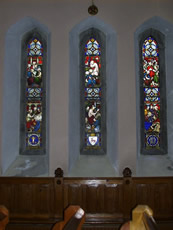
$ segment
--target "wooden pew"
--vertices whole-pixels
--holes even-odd
[[[5,206],[1,205],[0,206],[0,230],[5,230],[5,228],[9,221],[9,214],[8,210]]]
[[[81,230],[81,228],[85,220],[85,214],[83,210],[83,209],[80,208],[80,206],[73,206],[71,205],[65,210],[64,215],[64,221],[59,222],[54,225],[52,229],[53,230]]]
[[[148,206],[144,205],[138,205],[132,212],[132,221],[128,221],[127,223],[123,224],[120,230],[158,230],[157,225],[153,217],[153,212]]]

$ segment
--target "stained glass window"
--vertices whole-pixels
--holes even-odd
[[[102,104],[101,103],[102,94],[101,69],[101,50],[99,42],[93,37],[92,37],[86,42],[85,47],[85,74],[84,78],[85,86],[85,125],[84,130],[85,128],[85,149],[100,149],[101,147],[102,140],[101,131],[101,118],[102,120],[101,108]]]
[[[43,107],[42,109],[43,89],[43,80],[42,82],[43,74],[42,68],[43,60],[43,47],[42,42],[37,38],[35,37],[29,41],[27,47],[27,59],[26,80],[26,114],[25,112],[26,120],[26,149],[40,149],[42,146],[42,113]]]
[[[161,124],[160,119],[160,112],[161,108],[160,99],[160,85],[159,64],[159,50],[157,42],[152,36],[149,36],[144,42],[142,48],[143,73],[143,77],[144,107],[144,127],[145,139],[144,143],[145,147],[146,150],[151,149],[160,149],[160,141],[161,143],[160,136],[160,128]]]

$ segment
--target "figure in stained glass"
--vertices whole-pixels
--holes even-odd
[[[42,115],[41,107],[42,107],[40,102],[34,103],[36,102],[30,102],[32,103],[28,103],[27,109],[26,122],[27,131],[30,132],[36,131],[34,132],[40,132],[41,127]]]
[[[87,56],[85,60],[85,75],[86,79],[85,82],[86,82],[85,86],[88,87],[99,87],[100,85],[99,70],[101,67],[100,61],[100,57],[98,56],[95,57],[91,56],[92,57],[88,56]]]
[[[42,79],[41,66],[36,63],[37,62],[32,62],[32,64],[28,64],[27,73],[27,77],[28,85],[31,86],[35,86],[33,85],[37,86],[41,84]]]
[[[98,132],[100,131],[100,120],[101,116],[100,109],[100,105],[99,101],[98,103],[94,102],[96,103],[93,102],[91,105],[87,104],[88,106],[86,108],[86,129],[91,131]]]

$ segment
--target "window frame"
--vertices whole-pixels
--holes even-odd
[[[47,45],[46,41],[44,37],[38,29],[34,29],[30,31],[23,37],[21,44],[21,74],[20,95],[20,147],[19,154],[22,155],[45,155],[46,153],[46,77],[47,69],[46,71],[47,61]],[[26,101],[25,97],[26,93],[26,78],[27,58],[27,51],[28,43],[33,37],[37,37],[42,43],[43,47],[43,57],[42,74],[43,87],[42,108],[42,147],[39,149],[27,149],[26,146]]]

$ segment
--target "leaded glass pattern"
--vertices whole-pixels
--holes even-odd
[[[84,79],[85,83],[85,133],[85,149],[100,149],[101,147],[101,137],[102,139],[101,132],[101,105],[102,107],[101,101],[102,89],[100,72],[101,68],[101,50],[99,42],[93,37],[92,37],[86,42],[85,49],[85,75]]]
[[[143,78],[144,100],[144,127],[145,139],[144,143],[145,147],[146,150],[151,149],[160,149],[160,125],[161,127],[160,120],[160,95],[159,62],[159,50],[158,45],[156,41],[153,37],[149,36],[144,42],[142,48],[143,71]]]
[[[43,58],[43,46],[40,40],[35,37],[28,42],[27,53],[27,60],[26,81],[26,149],[40,149],[42,146],[42,116],[43,82],[42,80],[43,76],[42,70]]]

